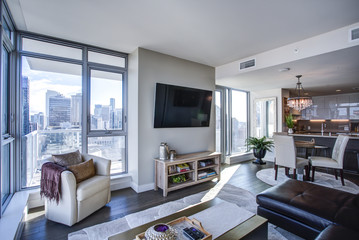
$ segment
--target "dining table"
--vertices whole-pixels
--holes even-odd
[[[317,154],[317,150],[322,150],[324,151],[324,155],[327,156],[327,152],[328,148],[327,146],[317,145],[316,145],[314,137],[313,139],[312,137],[311,141],[307,141],[299,140],[294,141],[295,145],[297,149],[304,149],[305,153],[305,157],[307,160],[309,156],[312,156]]]

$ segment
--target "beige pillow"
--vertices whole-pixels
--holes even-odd
[[[68,170],[70,170],[75,176],[77,184],[96,175],[95,170],[93,159],[91,159],[87,161],[76,165],[68,166]]]
[[[52,157],[55,163],[56,163],[63,166],[68,166],[78,164],[82,162],[82,158],[80,153],[78,149],[77,151],[63,154],[53,154]]]

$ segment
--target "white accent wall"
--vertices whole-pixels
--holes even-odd
[[[139,48],[129,56],[129,83],[128,100],[129,104],[128,123],[128,170],[132,177],[132,187],[135,191],[140,192],[153,189],[154,183],[154,158],[158,157],[160,142],[168,142],[170,149],[176,150],[178,154],[182,154],[203,151],[215,151],[215,119],[214,104],[212,101],[210,123],[210,127],[182,128],[154,128],[154,113],[155,91],[156,83],[161,83],[215,91],[215,69],[212,67],[185,60],[145,49]]]

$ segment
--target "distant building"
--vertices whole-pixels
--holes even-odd
[[[45,127],[49,126],[49,121],[50,111],[49,107],[50,108],[49,102],[51,97],[57,96],[58,95],[62,95],[59,92],[50,90],[47,90],[46,95],[46,101],[45,118],[45,124],[44,128],[47,128]]]
[[[32,128],[31,131],[38,130],[43,130],[44,128],[44,114],[41,112],[38,113],[33,115],[32,114],[30,120]]]
[[[69,98],[65,98],[64,96],[59,94],[55,96],[49,97],[49,127],[60,126],[64,123],[66,122],[70,122],[71,103],[71,99]]]
[[[115,99],[114,98],[110,98],[110,111],[114,111],[115,109]]]
[[[109,115],[109,128],[112,129],[116,128],[115,117],[116,119],[115,112],[115,100],[114,98],[110,98]]]
[[[114,117],[114,129],[122,129],[122,109],[120,108],[116,109],[115,108]]]
[[[77,95],[72,95],[71,98],[71,112],[70,119],[72,126],[81,126],[82,122],[82,94],[80,93],[75,94]]]
[[[30,133],[30,127],[29,104],[29,79],[27,76],[23,76],[21,80],[22,101],[23,106],[22,109],[23,122],[22,131],[22,135],[26,135],[26,134]]]

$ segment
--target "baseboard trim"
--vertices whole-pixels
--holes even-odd
[[[253,153],[243,153],[234,155],[228,156],[226,156],[225,161],[226,164],[234,164],[250,160],[254,159]]]
[[[130,186],[135,192],[139,193],[149,191],[154,189],[154,183],[151,183],[143,185],[138,185],[137,183],[131,182],[131,186]]]
[[[111,180],[111,184],[110,188],[112,192],[113,191],[130,187],[132,181],[132,177],[128,175],[127,176],[123,175],[117,178],[112,178]]]

